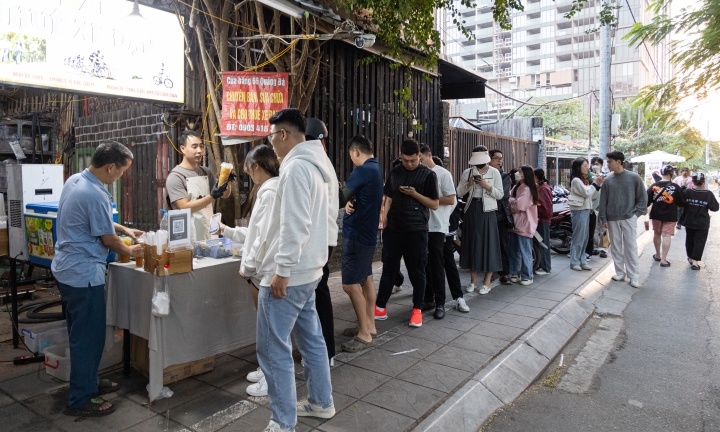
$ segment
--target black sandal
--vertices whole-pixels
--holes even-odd
[[[114,383],[110,380],[105,379],[101,379],[97,385],[98,391],[97,396],[101,396],[107,394],[115,392],[121,389],[120,383]]]
[[[694,270],[700,270],[701,267],[698,265],[691,265],[691,269]]]
[[[652,256],[655,261],[660,262],[661,260],[662,259],[655,256],[657,255],[653,254],[653,256]]]
[[[661,263],[660,266],[663,267],[669,267],[672,265],[670,264],[672,263],[668,262],[664,264]]]
[[[110,408],[103,410],[98,409],[107,401],[100,398],[96,397],[88,400],[84,406],[80,409],[65,408],[63,412],[66,416],[81,417],[99,417],[109,415],[115,411],[115,405],[111,405]]]

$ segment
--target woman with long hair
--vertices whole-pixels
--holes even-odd
[[[473,292],[476,288],[478,272],[484,273],[483,285],[478,290],[479,294],[489,294],[493,272],[502,271],[502,265],[500,239],[496,215],[499,200],[504,196],[501,173],[495,168],[489,165],[491,159],[485,146],[477,146],[473,150],[469,163],[472,167],[462,173],[457,189],[457,193],[460,197],[468,195],[464,210],[461,244],[460,264],[461,268],[470,270],[471,276],[471,283],[467,288],[467,292]]]
[[[260,267],[265,253],[266,245],[271,243],[280,231],[267,225],[270,219],[270,211],[275,201],[279,180],[279,168],[280,164],[275,152],[271,146],[263,144],[255,147],[249,151],[245,159],[244,170],[259,187],[247,228],[241,227],[235,228],[223,227],[222,235],[239,242],[244,242],[240,271],[240,276],[248,281],[256,310],[258,306],[258,292],[262,275]],[[251,396],[267,396],[267,385],[263,371],[259,367],[256,371],[250,372],[247,376],[248,381],[256,383],[247,387],[246,392]]]
[[[590,214],[592,207],[592,201],[599,193],[604,177],[600,175],[596,175],[592,183],[588,180],[589,166],[587,159],[581,157],[574,160],[572,164],[571,175],[570,195],[568,199],[568,203],[571,211],[573,233],[571,243],[571,269],[576,271],[589,270],[593,269],[588,265],[585,250],[587,246],[589,235],[589,224]]]
[[[538,168],[534,170],[536,183],[539,185],[538,193],[539,197],[538,212],[538,226],[537,230],[542,238],[545,246],[540,248],[540,264],[535,274],[542,275],[550,273],[551,269],[550,238],[550,224],[553,213],[553,206],[552,199],[553,193],[548,181],[542,168]]]
[[[539,201],[539,195],[532,166],[524,165],[515,174],[516,185],[510,192],[509,204],[514,218],[514,228],[509,230],[510,250],[510,266],[511,282],[519,282],[522,286],[532,285],[534,276],[532,252],[533,246],[533,237],[538,225],[538,216],[537,205]]]

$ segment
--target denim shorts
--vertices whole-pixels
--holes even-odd
[[[347,285],[359,284],[366,282],[367,278],[372,275],[372,263],[374,258],[376,246],[361,243],[355,239],[350,239],[342,238],[342,284]]]

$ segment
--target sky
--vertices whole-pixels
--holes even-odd
[[[720,122],[717,121],[717,113],[720,112],[720,92],[716,91],[700,102],[696,97],[686,98],[678,107],[678,111],[686,111],[681,114],[686,118],[690,118],[690,125],[701,131],[703,135],[713,140],[720,140]],[[677,13],[683,8],[696,8],[699,2],[696,0],[673,0],[671,7],[672,13]],[[688,36],[679,34],[675,38],[681,38]]]

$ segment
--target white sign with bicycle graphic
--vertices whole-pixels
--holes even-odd
[[[184,99],[184,39],[176,15],[141,5],[140,16],[131,14],[134,4],[125,0],[92,0],[59,2],[55,0],[0,0],[0,73],[0,82],[124,97],[182,103]]]

